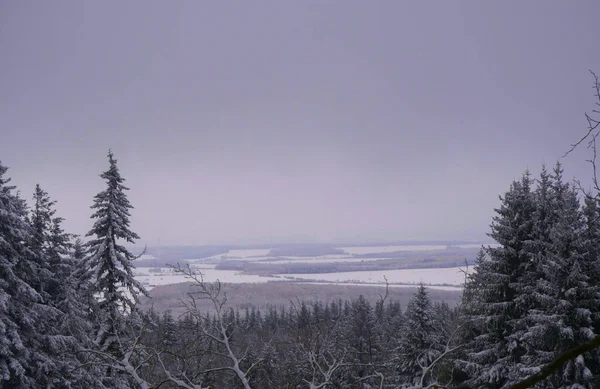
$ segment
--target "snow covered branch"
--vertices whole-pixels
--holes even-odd
[[[246,352],[241,358],[236,355],[231,343],[231,333],[229,323],[225,323],[223,309],[227,301],[227,296],[222,290],[222,285],[218,280],[215,284],[205,282],[201,273],[197,273],[188,265],[184,267],[177,265],[174,270],[181,273],[194,282],[195,291],[188,294],[189,300],[184,303],[188,311],[192,315],[205,325],[200,327],[203,335],[225,348],[225,353],[212,352],[229,360],[230,365],[217,368],[221,370],[229,370],[235,373],[245,389],[251,389],[248,377],[252,369],[262,362],[262,358],[253,363],[244,371],[241,366],[242,361],[247,357]],[[214,310],[214,316],[212,321],[206,316],[202,315],[195,300],[198,299],[209,300]]]
[[[530,388],[554,374],[558,372],[564,364],[571,360],[576,358],[580,355],[590,352],[600,347],[600,335],[591,340],[562,354],[553,361],[540,370],[539,372],[512,386],[508,389],[525,389]]]

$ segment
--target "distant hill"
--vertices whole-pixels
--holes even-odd
[[[326,255],[331,255],[336,254],[340,255],[345,253],[343,250],[335,248],[334,246],[326,245],[286,245],[271,249],[268,256],[273,257],[281,257],[285,256],[298,257],[314,257]]]

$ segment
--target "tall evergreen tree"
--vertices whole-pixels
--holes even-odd
[[[50,230],[55,211],[54,206],[56,202],[51,200],[47,192],[42,189],[39,184],[36,184],[33,196],[33,205],[31,209],[30,220],[33,234],[30,246],[35,251],[42,251],[46,249]]]
[[[586,247],[590,246],[586,240],[585,223],[577,193],[569,184],[562,182],[562,167],[558,163],[553,173],[551,187],[552,199],[551,204],[555,215],[549,227],[546,241],[548,248],[544,253],[544,259],[538,262],[541,274],[534,293],[537,300],[537,309],[531,311],[529,323],[533,353],[533,366],[535,370],[554,359],[557,355],[594,338],[597,334],[593,321],[593,312],[598,312],[600,308],[600,290],[597,284],[591,282],[591,276],[598,273],[597,257],[586,252]],[[585,388],[596,387],[599,382],[593,380],[593,372],[598,373],[598,356],[590,353],[567,363],[558,373],[549,379],[548,384],[556,388],[570,388],[574,386]]]
[[[87,235],[92,238],[87,244],[87,256],[81,261],[78,277],[89,295],[95,296],[98,302],[95,312],[96,318],[101,320],[96,339],[96,343],[104,349],[116,354],[120,353],[115,343],[116,338],[123,329],[123,313],[133,310],[140,293],[147,296],[147,291],[139,282],[134,279],[132,261],[136,258],[123,245],[119,244],[120,240],[132,244],[140,237],[130,230],[129,210],[133,208],[126,195],[128,188],[124,185],[125,179],[121,176],[113,154],[110,150],[108,154],[109,168],[99,176],[106,181],[106,189],[97,194],[91,207],[94,211],[91,218],[96,220],[93,227]]]
[[[22,256],[29,255],[24,247],[23,242],[30,237],[30,229],[25,221],[26,211],[23,202],[12,193],[15,187],[8,185],[10,178],[3,178],[8,169],[0,164],[0,326],[0,386],[9,385],[16,387],[26,387],[27,380],[26,371],[28,364],[29,352],[23,343],[21,321],[30,322],[32,315],[31,309],[34,303],[42,299],[38,293],[22,279],[16,270],[17,263],[22,260]]]
[[[69,253],[72,247],[71,240],[73,235],[65,232],[62,227],[63,218],[56,216],[55,201],[51,200],[47,192],[37,184],[34,191],[33,202],[29,216],[32,232],[30,247],[34,253],[40,267],[44,273],[41,278],[45,283],[38,288],[44,293],[44,297],[54,304],[64,296],[65,281],[73,271]]]
[[[487,255],[484,261],[476,266],[476,271],[470,281],[476,285],[477,295],[471,309],[475,312],[474,318],[478,323],[477,334],[467,347],[468,352],[466,369],[471,375],[470,386],[475,387],[499,388],[522,377],[525,373],[520,372],[517,366],[525,352],[524,346],[515,335],[521,320],[525,314],[528,302],[527,296],[523,294],[523,276],[531,270],[532,262],[531,243],[533,239],[533,215],[536,208],[532,191],[530,174],[526,172],[520,181],[513,182],[509,191],[501,198],[501,206],[496,211],[497,215],[493,218],[490,235],[500,246],[486,248]]]
[[[28,247],[34,241],[33,230],[27,222],[27,208],[24,200],[13,193],[14,186],[7,185],[11,179],[4,178],[7,168],[0,164],[0,386],[15,388],[30,388],[51,386],[56,384],[53,380],[57,366],[50,355],[60,342],[62,337],[51,336],[48,324],[60,312],[49,305],[42,288],[48,281],[48,274],[43,267],[43,258]]]

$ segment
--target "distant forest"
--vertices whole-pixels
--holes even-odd
[[[134,256],[125,246],[140,238],[130,228],[130,204],[125,183],[112,152],[108,153],[109,168],[101,174],[106,188],[94,197],[91,208],[93,224],[84,243],[65,230],[50,197],[38,184],[30,207],[7,177],[8,168],[0,164],[0,388],[185,388],[189,389],[254,388],[493,388],[600,388],[600,202],[598,182],[594,174],[594,191],[585,193],[578,185],[565,182],[560,164],[549,170],[544,167],[536,179],[527,171],[502,194],[488,233],[498,246],[481,249],[475,262],[475,272],[466,275],[462,297],[456,306],[431,301],[428,289],[421,285],[405,307],[390,298],[385,287],[374,303],[362,296],[349,301],[318,302],[291,301],[288,306],[241,310],[231,309],[221,283],[207,283],[190,267],[177,267],[195,286],[185,300],[185,313],[180,316],[139,309],[139,298],[150,295],[132,275]],[[589,132],[579,143],[589,140],[595,157],[600,122],[588,116]],[[600,83],[595,84],[600,102]]]

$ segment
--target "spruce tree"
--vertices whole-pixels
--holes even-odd
[[[29,246],[34,253],[40,267],[44,273],[42,279],[47,281],[39,289],[54,306],[64,293],[66,279],[70,276],[72,269],[69,254],[72,246],[71,241],[73,235],[65,232],[62,227],[63,218],[56,216],[55,201],[51,200],[47,192],[37,184],[34,191],[33,202],[29,216],[32,232],[32,236]]]
[[[497,215],[493,218],[490,236],[498,243],[500,247],[487,247],[485,260],[477,265],[470,282],[474,284],[477,292],[471,308],[476,325],[475,336],[467,346],[467,355],[465,369],[471,375],[470,386],[475,387],[500,388],[525,376],[517,367],[526,351],[517,334],[529,304],[528,297],[524,292],[526,284],[522,284],[526,274],[532,270],[532,258],[531,245],[533,238],[533,216],[535,209],[534,196],[532,192],[530,175],[527,171],[520,181],[513,182],[508,192],[501,199],[501,206],[496,211]]]
[[[404,326],[400,341],[398,370],[403,381],[411,385],[417,385],[423,372],[422,366],[428,366],[439,356],[440,348],[444,346],[441,334],[438,327],[435,322],[435,313],[425,286],[422,283],[413,297],[408,304],[404,316]]]
[[[28,247],[34,240],[33,231],[27,220],[27,208],[24,200],[13,193],[15,186],[8,185],[10,178],[3,178],[8,169],[0,164],[0,387],[23,388],[45,387],[56,384],[53,380],[57,366],[50,355],[60,341],[61,337],[52,337],[49,325],[59,312],[49,305],[42,287],[48,282],[48,274],[44,268],[44,258]]]
[[[540,313],[535,319],[542,318],[544,326],[541,332],[542,337],[538,343],[538,348],[550,352],[542,353],[539,363],[546,363],[561,353],[586,342],[599,334],[594,326],[593,314],[600,311],[600,288],[593,280],[592,276],[598,272],[597,257],[586,252],[586,248],[590,246],[590,242],[586,242],[585,223],[577,193],[570,185],[562,181],[562,169],[558,163],[554,171],[552,187],[556,220],[550,229],[549,240],[551,245],[546,258],[541,264],[542,276],[538,285],[538,296],[545,297],[540,302]],[[558,388],[570,388],[574,386],[585,388],[592,388],[597,386],[599,382],[593,380],[593,376],[598,373],[598,355],[591,353],[570,361],[555,375],[548,380],[552,386]]]
[[[75,283],[72,276],[73,264],[70,254],[72,234],[66,233],[62,227],[63,218],[56,216],[55,203],[38,184],[34,189],[33,202],[29,216],[32,234],[29,243],[39,270],[34,286],[43,300],[43,305],[38,305],[38,311],[44,314],[36,334],[39,339],[40,349],[52,362],[51,368],[41,372],[48,385],[67,387],[76,383],[83,384],[87,381],[86,385],[93,381],[86,369],[77,368],[84,363],[78,358],[82,339],[90,327],[75,287]],[[38,384],[42,385],[42,381],[38,377]]]
[[[146,291],[142,285],[134,279],[132,261],[136,258],[120,241],[132,244],[139,238],[137,234],[130,230],[129,210],[133,208],[126,195],[128,188],[124,185],[125,179],[121,176],[113,152],[108,152],[109,168],[99,176],[106,181],[106,189],[97,194],[91,207],[94,211],[91,218],[96,220],[93,227],[86,235],[92,239],[86,244],[87,256],[80,262],[78,276],[89,296],[94,296],[93,301],[97,301],[97,307],[91,307],[96,319],[100,321],[100,326],[96,335],[96,342],[102,349],[120,355],[116,342],[116,337],[122,335],[124,314],[133,310],[140,294],[148,295]]]

